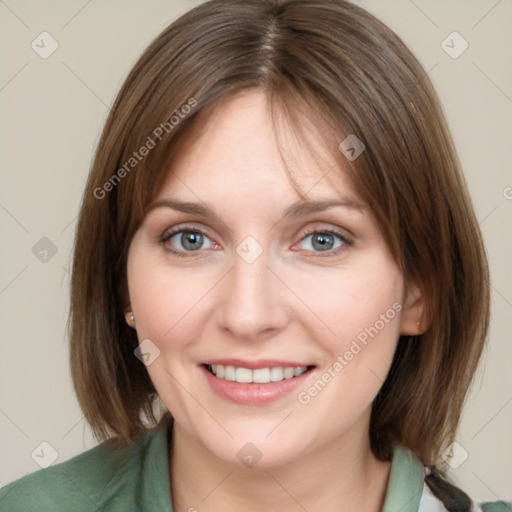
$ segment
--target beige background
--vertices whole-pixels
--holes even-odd
[[[39,468],[36,461],[50,463],[55,449],[56,462],[63,461],[95,444],[76,404],[69,377],[65,331],[70,255],[77,211],[95,143],[117,89],[143,48],[173,19],[198,1],[40,1],[0,0],[0,32],[2,36],[2,64],[0,77],[1,133],[1,164],[0,221],[2,230],[0,292],[2,334],[0,367],[0,481],[1,485]],[[511,38],[512,8],[511,0],[459,1],[406,0],[386,1],[369,0],[359,2],[393,28],[418,56],[438,90],[454,134],[488,248],[491,266],[493,314],[488,349],[465,409],[458,442],[461,446],[452,476],[476,499],[512,499],[512,357],[510,329],[512,314],[512,174],[511,169],[512,101]],[[458,31],[470,46],[458,59],[453,59],[441,48],[441,42],[454,31]],[[42,31],[48,31],[60,47],[48,58],[43,60],[30,46]],[[58,248],[55,255],[49,252],[44,263],[31,250],[45,236]],[[49,249],[44,240],[38,250]]]

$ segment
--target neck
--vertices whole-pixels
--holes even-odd
[[[219,512],[269,510],[306,510],[310,512],[346,512],[356,510],[364,512],[378,512],[382,510],[385,498],[391,463],[378,461],[371,452],[367,430],[362,430],[359,425],[340,439],[318,452],[306,454],[284,465],[271,467],[259,467],[245,468],[229,464],[217,458],[195,439],[191,437],[178,425],[174,422],[170,458],[170,478],[174,511]]]

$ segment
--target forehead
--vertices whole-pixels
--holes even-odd
[[[235,194],[239,196],[291,199],[299,197],[289,179],[290,174],[306,200],[348,198],[358,201],[357,195],[344,167],[343,157],[338,153],[336,147],[327,149],[321,132],[305,118],[302,127],[314,152],[310,151],[287,122],[279,122],[275,125],[268,107],[267,96],[261,88],[240,91],[225,98],[208,111],[200,114],[180,144],[178,151],[170,162],[168,175],[158,195],[158,199],[173,194],[187,200],[197,200],[207,196],[228,200]]]

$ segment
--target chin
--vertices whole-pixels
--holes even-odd
[[[304,440],[300,435],[295,435],[288,430],[280,432],[276,430],[269,435],[272,429],[268,429],[265,421],[265,428],[254,429],[254,421],[250,424],[240,425],[236,428],[230,424],[230,432],[233,436],[232,438],[227,435],[217,436],[213,439],[207,433],[199,438],[205,449],[224,463],[233,466],[251,468],[269,468],[284,465],[291,462],[300,455],[299,449],[304,446]],[[278,424],[274,423],[273,428]]]

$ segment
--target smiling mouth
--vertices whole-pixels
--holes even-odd
[[[252,369],[227,365],[212,364],[203,365],[211,374],[220,379],[233,382],[249,384],[251,383],[258,384],[267,384],[273,382],[278,382],[295,378],[300,376],[315,367],[313,366],[301,366],[271,367]]]

